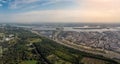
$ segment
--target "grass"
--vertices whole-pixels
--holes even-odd
[[[108,62],[101,60],[93,58],[84,57],[81,61],[82,63],[87,64],[104,64],[108,63]]]
[[[63,60],[55,55],[53,54],[51,55],[50,55],[46,58],[50,60],[49,61],[53,64],[73,64],[67,61]]]
[[[41,39],[37,38],[29,38],[27,41],[31,43],[40,42],[41,42]]]
[[[27,61],[23,61],[19,64],[37,64],[37,61],[33,60],[29,60]]]
[[[75,59],[76,58],[72,55],[65,52],[59,51],[55,51],[55,53],[54,54],[58,56],[60,58],[64,60],[69,62],[73,62]]]

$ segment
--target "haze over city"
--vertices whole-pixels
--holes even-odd
[[[120,64],[120,0],[0,0],[0,64]]]
[[[120,21],[120,0],[0,0],[0,22],[9,22],[22,23],[32,23],[37,22],[35,23],[42,22],[72,22],[89,23],[119,23]]]

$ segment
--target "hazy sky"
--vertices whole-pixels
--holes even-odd
[[[120,0],[0,0],[0,22],[12,22],[25,23],[42,22],[84,22],[82,23],[87,22],[105,23],[116,23],[120,22]]]

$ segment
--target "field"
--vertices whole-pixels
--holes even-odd
[[[38,62],[34,60],[30,60],[28,61],[23,61],[19,64],[36,64]]]

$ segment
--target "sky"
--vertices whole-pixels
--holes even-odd
[[[64,23],[68,22],[72,22],[89,23],[120,23],[120,0],[0,0],[0,21],[1,23],[6,22],[25,23],[33,23],[50,22],[60,22]]]

